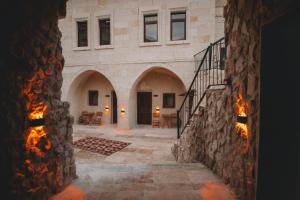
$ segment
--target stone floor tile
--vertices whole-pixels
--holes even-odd
[[[74,140],[88,136],[98,137],[132,143],[123,149],[109,156],[105,156],[95,153],[75,149],[76,165],[78,178],[66,190],[59,194],[62,198],[50,199],[53,200],[124,200],[166,200],[170,199],[175,200],[194,200],[198,199],[207,200],[235,200],[233,199],[215,199],[219,196],[211,196],[214,194],[229,196],[230,190],[222,183],[223,182],[201,163],[177,163],[171,152],[171,148],[176,140],[176,129],[156,129],[139,127],[132,130],[122,130],[111,127],[83,126],[74,125]]]

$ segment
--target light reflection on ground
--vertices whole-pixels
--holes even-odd
[[[84,195],[82,191],[77,187],[73,185],[68,186],[63,192],[62,192],[50,198],[49,200],[84,200]]]
[[[227,186],[221,183],[207,183],[202,185],[199,191],[200,197],[201,200],[236,200],[235,196],[232,193],[228,188]]]

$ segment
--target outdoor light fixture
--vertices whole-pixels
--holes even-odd
[[[237,115],[236,118],[236,120],[238,123],[247,124],[247,118],[248,120],[247,116],[243,116]]]
[[[109,111],[109,106],[105,106],[105,111]]]
[[[44,126],[45,124],[45,118],[40,118],[42,119],[35,119],[29,120],[28,125],[30,126],[28,127],[33,127]]]
[[[249,134],[248,131],[247,120],[248,122],[247,116],[248,104],[241,94],[238,94],[236,97],[236,106],[235,104],[236,113],[235,115],[236,121],[235,125],[236,131],[242,138],[247,139],[248,139]]]
[[[159,112],[160,110],[159,106],[156,106],[156,112]]]
[[[121,113],[125,113],[125,109],[123,108],[121,108]]]

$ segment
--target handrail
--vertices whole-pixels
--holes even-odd
[[[226,85],[223,80],[226,54],[225,49],[225,41],[223,37],[215,42],[209,45],[209,47],[194,55],[204,54],[197,70],[189,88],[186,94],[182,104],[177,112],[177,125],[178,139],[189,124],[202,103],[208,89],[213,86]]]
[[[199,72],[201,68],[202,63],[204,60],[203,58],[200,65],[200,66],[197,71],[195,76],[194,77],[190,86],[188,90],[187,94],[190,92],[194,82],[195,82],[196,76]],[[186,95],[180,108],[178,109],[181,110],[184,104],[184,103],[186,100],[188,96],[189,95]],[[205,58],[208,52],[209,48],[207,48],[205,52],[205,56],[204,56]]]

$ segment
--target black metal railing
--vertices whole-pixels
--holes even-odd
[[[180,108],[177,112],[177,125],[178,139],[184,131],[190,124],[194,117],[196,116],[200,106],[204,99],[206,92],[206,90],[213,86],[227,85],[224,81],[224,72],[226,55],[225,46],[225,41],[223,37],[221,39],[212,44],[206,49],[200,52],[194,56],[196,64],[198,64],[198,68],[193,79],[191,84],[186,94],[182,104]]]

